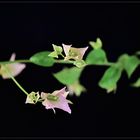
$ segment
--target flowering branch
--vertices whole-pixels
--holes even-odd
[[[28,93],[17,81],[11,74],[8,69],[6,65],[2,65],[5,69],[5,70],[9,76],[13,81],[19,88],[19,90],[20,88],[22,92],[23,91],[27,96],[28,94]]]
[[[43,106],[47,109],[51,109],[55,112],[55,108],[58,108],[71,114],[71,110],[68,104],[72,104],[71,100],[66,99],[69,94],[71,95],[74,94],[77,96],[80,96],[82,92],[86,92],[88,90],[84,86],[80,84],[80,77],[84,68],[90,65],[103,66],[109,66],[98,83],[99,86],[107,91],[107,93],[114,92],[115,94],[117,87],[117,83],[121,77],[123,70],[127,73],[129,79],[133,73],[140,64],[140,58],[139,60],[140,50],[133,55],[123,54],[118,58],[116,62],[112,62],[108,61],[106,53],[102,48],[103,44],[99,37],[97,40],[89,42],[91,49],[88,53],[84,60],[84,56],[89,48],[89,47],[80,48],[72,47],[72,45],[68,45],[62,44],[62,46],[58,46],[52,43],[53,48],[52,52],[47,51],[39,52],[35,54],[28,59],[19,60],[15,60],[15,54],[12,55],[9,61],[4,61],[0,62],[0,74],[3,79],[12,79],[19,89],[27,95],[25,103],[34,104],[41,102]],[[51,93],[47,92],[48,93],[42,92],[35,92],[33,91],[29,93],[18,83],[14,77],[20,74],[26,67],[26,63],[31,63],[39,66],[48,67],[52,67],[55,63],[62,64],[71,64],[74,66],[70,68],[65,68],[59,72],[52,74],[56,79],[63,84],[64,84],[64,88],[59,90],[55,90]],[[136,82],[130,85],[136,87],[140,87],[140,78],[138,78]]]

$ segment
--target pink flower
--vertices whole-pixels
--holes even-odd
[[[67,96],[69,92],[66,92],[66,87],[62,88],[61,90],[57,90],[52,93],[53,94],[47,93],[42,92],[41,94],[41,98],[45,100],[41,103],[45,106],[46,109],[53,109],[53,110],[55,114],[55,109],[53,108],[57,108],[62,109],[62,110],[67,112],[71,114],[71,110],[68,104],[69,103],[73,103],[65,98],[67,97]]]
[[[19,63],[16,63],[12,64],[5,64],[5,65],[9,71],[12,76],[14,77],[20,74],[26,66],[27,65]],[[5,69],[5,68],[2,64],[0,68],[0,73],[3,79],[9,79],[10,77],[6,70]],[[16,56],[16,55],[14,52],[11,56],[10,61],[14,61]]]
[[[73,45],[68,45],[62,44],[65,54],[66,55],[65,60],[74,59],[75,60],[79,59],[82,60],[85,53],[88,48],[89,47],[82,48],[78,48],[70,47]]]

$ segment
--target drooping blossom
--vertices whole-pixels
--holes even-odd
[[[61,90],[57,90],[50,94],[51,93],[46,93],[42,92],[41,94],[41,98],[45,100],[41,103],[45,106],[46,109],[53,109],[53,110],[55,114],[55,108],[58,108],[71,114],[71,110],[68,104],[68,103],[72,103],[72,102],[66,99],[66,98],[69,93],[70,92],[66,92],[66,87],[62,88]]]
[[[6,64],[4,65],[6,66],[1,65],[0,70],[0,75],[1,75],[3,79],[9,79],[10,77],[10,76],[7,72],[5,68],[6,67],[12,76],[14,77],[20,74],[23,70],[24,68],[25,70],[26,65],[24,64],[18,63],[15,63],[11,64]],[[11,56],[10,61],[14,61],[16,56],[16,55],[14,52]]]
[[[66,56],[65,55],[65,60],[74,59],[75,60],[79,60],[77,59],[82,60],[85,53],[88,48],[89,47],[82,48],[78,48],[70,47],[73,45],[68,45],[62,44],[64,51],[64,52]]]

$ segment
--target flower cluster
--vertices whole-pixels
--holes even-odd
[[[69,91],[66,91],[66,87],[63,88],[59,90],[55,90],[54,92],[50,93],[41,92],[41,96],[39,93],[40,92],[34,92],[28,93],[23,89],[22,89],[25,94],[27,94],[26,102],[24,103],[35,104],[38,102],[42,102],[42,105],[45,106],[46,109],[53,109],[53,110],[55,114],[55,108],[58,108],[63,110],[71,114],[71,110],[68,104],[72,104],[72,102],[71,101],[66,99],[66,98],[69,93],[72,94],[75,92],[78,95],[80,91],[86,90],[78,83],[80,82],[77,82],[71,85],[67,85]],[[82,60],[85,53],[88,48],[89,47],[82,48],[78,48],[70,47],[73,45],[68,45],[62,44],[62,47],[61,46],[57,46],[53,44],[53,49],[55,50],[48,55],[49,56],[57,59],[60,54],[63,58],[64,56],[64,61],[73,60],[75,60],[73,64],[77,66],[78,67],[83,67],[85,64],[84,60]],[[25,69],[26,65],[22,63],[22,64],[17,62],[12,64],[12,61],[15,61],[16,54],[14,53],[13,53],[10,59],[11,64],[5,64],[1,65],[0,69],[0,73],[3,79],[8,79],[16,77],[18,75]],[[62,53],[64,49],[65,57]],[[22,88],[21,85],[20,88]],[[63,49],[61,48],[63,47]],[[19,87],[19,84],[18,85]]]
[[[74,65],[80,68],[84,67],[86,64],[84,60],[83,61],[83,57],[88,48],[89,47],[81,48],[76,48],[71,46],[73,45],[68,45],[62,44],[62,48],[61,46],[54,45],[53,43],[53,47],[54,51],[49,54],[49,56],[54,58],[58,58],[59,55],[63,57],[65,61],[71,60],[75,60],[73,62]],[[65,57],[62,53],[64,49]]]
[[[31,93],[27,95],[26,103],[35,104],[39,101],[41,101],[43,106],[45,106],[46,109],[53,109],[54,113],[55,113],[55,108],[58,108],[63,110],[71,114],[71,110],[68,104],[69,103],[73,104],[72,103],[71,101],[66,99],[66,98],[69,93],[70,92],[66,92],[66,87],[63,88],[59,90],[55,90],[54,92],[50,93],[41,92],[41,95],[39,95],[39,92],[31,92]]]
[[[72,103],[71,101],[66,99],[66,98],[69,93],[69,91],[66,91],[66,87],[65,87],[60,90],[55,90],[52,94],[50,93],[41,92],[41,95],[39,95],[39,92],[32,92],[28,94],[27,92],[27,96],[25,104],[26,103],[32,104],[36,104],[36,103],[41,101],[42,103],[42,105],[44,105],[46,109],[53,109],[53,110],[55,114],[55,108],[58,108],[63,110],[71,114],[71,110],[68,104],[69,103],[73,104]],[[12,77],[14,77],[18,75],[25,69],[26,65],[24,64],[19,63],[13,64],[12,63],[10,64],[1,65],[0,69],[0,73],[3,79],[8,79]],[[13,53],[10,59],[10,61],[14,61],[15,59],[15,55],[16,57],[15,53]]]
[[[66,57],[65,55],[65,60],[73,59],[76,60],[82,60],[85,53],[88,48],[89,47],[82,48],[78,48],[70,47],[73,45],[68,45],[62,44],[64,50]]]

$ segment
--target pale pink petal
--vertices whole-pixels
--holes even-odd
[[[10,58],[10,61],[14,61],[15,60],[16,54],[14,53],[13,52]]]
[[[69,55],[69,51],[72,45],[68,45],[62,44],[65,55],[68,56]]]
[[[26,65],[24,64],[18,63],[14,63],[16,64],[7,64],[5,65],[7,68],[10,74],[14,77],[20,74],[23,70],[24,68],[25,70]],[[12,78],[10,76],[5,69],[5,67],[3,66],[1,66],[0,71],[1,75],[3,79],[7,79]],[[16,55],[17,54],[13,53],[10,58],[10,61],[14,61],[16,56]]]
[[[71,114],[71,110],[68,104],[68,102],[66,98],[61,95],[60,94],[58,101],[51,101],[47,99],[41,103],[45,106],[46,109],[52,109],[57,108],[62,109],[62,110],[67,112]]]
[[[12,71],[11,72],[13,76],[17,76],[19,74],[23,71],[23,68],[24,70],[26,66],[27,65],[18,63],[16,64],[11,64],[11,66],[10,66]]]
[[[84,55],[88,48],[89,47],[84,47],[86,48],[77,48],[80,54],[79,58],[80,57],[79,59],[82,59]]]
[[[23,70],[24,68],[25,70],[26,65],[24,64],[17,63],[15,64],[7,64],[6,66],[11,75],[14,77],[20,74]],[[3,78],[3,79],[7,79],[11,77],[10,76],[5,70],[3,73],[2,71],[2,74],[1,74]],[[3,65],[1,68],[1,71],[4,69],[6,68],[3,68]]]
[[[26,65],[24,64],[18,63],[14,63],[16,64],[7,64],[7,66],[8,66],[10,71],[13,77],[14,75],[14,77],[20,74],[23,70],[24,68],[25,70]],[[10,60],[10,61],[14,61],[16,57],[16,54],[14,53],[12,53]]]
[[[68,102],[66,98],[62,96],[59,96],[59,101],[56,106],[56,108],[62,109],[62,110],[67,112],[71,114],[71,110],[68,104]]]
[[[45,99],[42,103],[45,107],[47,109],[53,109],[54,113],[55,112],[54,108],[58,108],[63,110],[69,113],[71,113],[71,110],[68,104],[69,103],[73,103],[66,99],[66,98],[69,92],[66,92],[66,87],[65,87],[59,90],[55,90],[51,95],[59,97],[57,98],[59,99],[54,101],[52,100],[48,100],[47,97],[49,94],[50,93],[46,93],[42,92],[41,94],[41,98],[44,99]]]
[[[51,109],[55,112],[53,113],[56,113],[54,108],[54,104],[53,106],[52,103],[48,100],[47,99],[42,102],[42,103],[45,107],[47,109]]]
[[[68,91],[64,93],[63,92],[63,96],[66,98],[69,93],[69,91]]]
[[[47,99],[45,99],[42,103],[45,107],[46,109],[50,109],[54,107],[52,106],[51,102]]]
[[[41,92],[41,97],[42,99],[46,99],[47,97],[47,93]]]
[[[56,96],[57,94],[57,96],[61,95],[65,97],[66,98],[69,92],[66,92],[66,87],[63,88],[59,90],[54,91],[52,94],[52,95]]]

